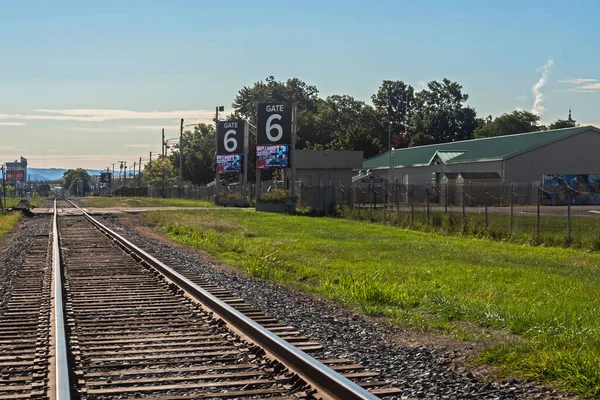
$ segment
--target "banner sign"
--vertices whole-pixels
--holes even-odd
[[[6,181],[11,182],[24,182],[25,180],[25,171],[23,170],[7,170],[6,173]]]
[[[243,158],[243,154],[237,154],[233,155],[217,155],[216,158],[217,167],[216,168],[216,173],[220,174],[235,173],[239,173],[243,171],[243,164],[242,162]]]
[[[274,146],[257,146],[257,153],[256,168],[259,169],[282,168],[287,168],[289,165],[289,145],[278,145]]]
[[[259,103],[257,113],[257,146],[280,145],[292,145],[292,117],[293,103],[289,102],[284,102],[279,104],[265,103]]]

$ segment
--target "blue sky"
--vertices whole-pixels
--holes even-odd
[[[160,128],[166,128],[168,138],[177,135],[179,117],[189,122],[209,121],[216,105],[229,107],[238,89],[273,74],[280,81],[294,76],[318,87],[321,95],[349,94],[367,102],[384,79],[404,80],[419,89],[426,81],[447,77],[462,84],[479,116],[497,115],[517,109],[531,110],[534,102],[533,85],[543,77],[543,65],[548,65],[545,82],[538,91],[544,123],[566,117],[570,105],[578,122],[600,125],[600,62],[598,17],[600,6],[596,1],[417,1],[232,1],[228,2],[202,1],[0,1],[0,161],[8,161],[23,155],[35,167],[78,167],[103,168],[119,160],[148,159],[149,151],[160,152]]]

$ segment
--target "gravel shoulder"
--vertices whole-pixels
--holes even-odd
[[[386,319],[370,317],[345,309],[333,302],[249,276],[237,269],[220,263],[214,258],[198,250],[172,243],[167,237],[156,232],[141,216],[133,215],[115,217],[105,217],[104,221],[135,240],[175,262],[194,270],[203,278],[223,286],[256,307],[299,329],[313,340],[320,342],[325,349],[321,356],[350,358],[377,372],[403,390],[402,398],[453,399],[574,399],[578,397],[540,386],[534,382],[525,382],[514,379],[494,380],[494,368],[470,366],[468,360],[482,349],[483,343],[456,341],[438,334],[425,332],[392,324]]]

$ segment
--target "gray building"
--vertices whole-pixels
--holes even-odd
[[[423,146],[393,150],[391,161],[389,151],[364,161],[363,169],[368,169],[381,176],[387,176],[392,166],[392,180],[397,179],[400,183],[421,185],[426,184],[440,184],[452,182],[517,183],[540,183],[544,175],[557,174],[581,174],[600,175],[600,129],[590,126],[527,133]]]
[[[296,150],[294,154],[296,170],[297,181],[301,181],[304,186],[351,186],[354,173],[353,170],[362,168],[363,162],[363,151],[343,151],[321,150]]]

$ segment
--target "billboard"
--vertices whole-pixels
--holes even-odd
[[[239,120],[232,121],[219,121],[217,124],[217,155],[222,155],[243,154],[245,137],[244,136],[245,121]]]
[[[216,167],[216,171],[218,174],[237,173],[241,173],[243,170],[243,154],[235,154],[233,155],[216,155],[216,161],[217,165]]]
[[[103,172],[100,176],[100,188],[102,189],[109,188],[111,187],[112,173],[107,172]]]
[[[17,170],[11,169],[13,170],[6,170],[6,181],[11,182],[24,182],[25,180],[25,171],[23,170]]]
[[[280,145],[292,145],[292,121],[293,103],[289,102],[277,103],[279,104],[265,103],[259,103],[257,111],[257,146]]]
[[[588,174],[548,174],[543,175],[542,184],[543,189],[542,194],[542,204],[549,205],[565,205],[569,203],[577,205],[600,205],[600,175]]]
[[[270,145],[268,146],[257,146],[257,153],[256,168],[259,169],[282,168],[287,168],[289,165],[289,145]]]

